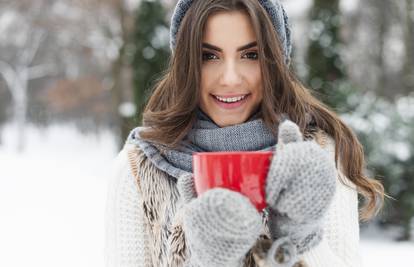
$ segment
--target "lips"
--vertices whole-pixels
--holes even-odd
[[[217,96],[213,96],[217,99],[222,102],[227,103],[231,103],[238,102],[242,100],[246,97],[248,96],[246,95],[242,96],[229,98],[224,98]]]
[[[227,95],[216,95],[212,94],[213,96],[217,96],[221,98],[232,98],[237,97],[246,96],[249,94],[235,94],[229,95],[231,94]]]
[[[250,98],[250,94],[247,94],[242,100],[235,102],[231,102],[229,103],[223,102],[219,100],[213,95],[211,95],[212,98],[215,103],[218,106],[223,109],[229,110],[230,109],[236,109],[244,105]]]

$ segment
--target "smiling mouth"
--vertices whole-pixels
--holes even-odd
[[[251,94],[241,94],[239,95],[227,96],[211,95],[214,97],[219,101],[225,103],[233,103],[238,102],[242,100]]]
[[[250,93],[245,95],[240,95],[239,97],[227,98],[223,98],[213,95],[211,95],[215,102],[220,108],[227,109],[235,109],[240,107],[244,105],[250,97],[251,94]]]

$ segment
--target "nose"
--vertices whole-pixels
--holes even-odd
[[[235,61],[229,60],[229,61],[225,63],[223,68],[222,75],[220,81],[221,81],[221,85],[224,86],[231,87],[239,85],[242,83],[242,78],[238,69]]]

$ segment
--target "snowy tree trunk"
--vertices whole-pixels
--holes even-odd
[[[17,72],[14,89],[15,92],[14,97],[14,106],[13,104],[14,114],[13,112],[16,132],[17,148],[18,151],[21,152],[23,151],[25,143],[25,129],[27,109],[27,90],[28,85],[27,68],[24,68]]]

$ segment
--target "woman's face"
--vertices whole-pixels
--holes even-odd
[[[259,61],[255,34],[249,18],[248,14],[241,11],[215,13],[208,18],[203,36],[203,60],[201,78],[201,90],[200,109],[208,115],[215,123],[221,127],[233,125],[245,122],[258,108],[262,100],[262,90],[261,71]]]

